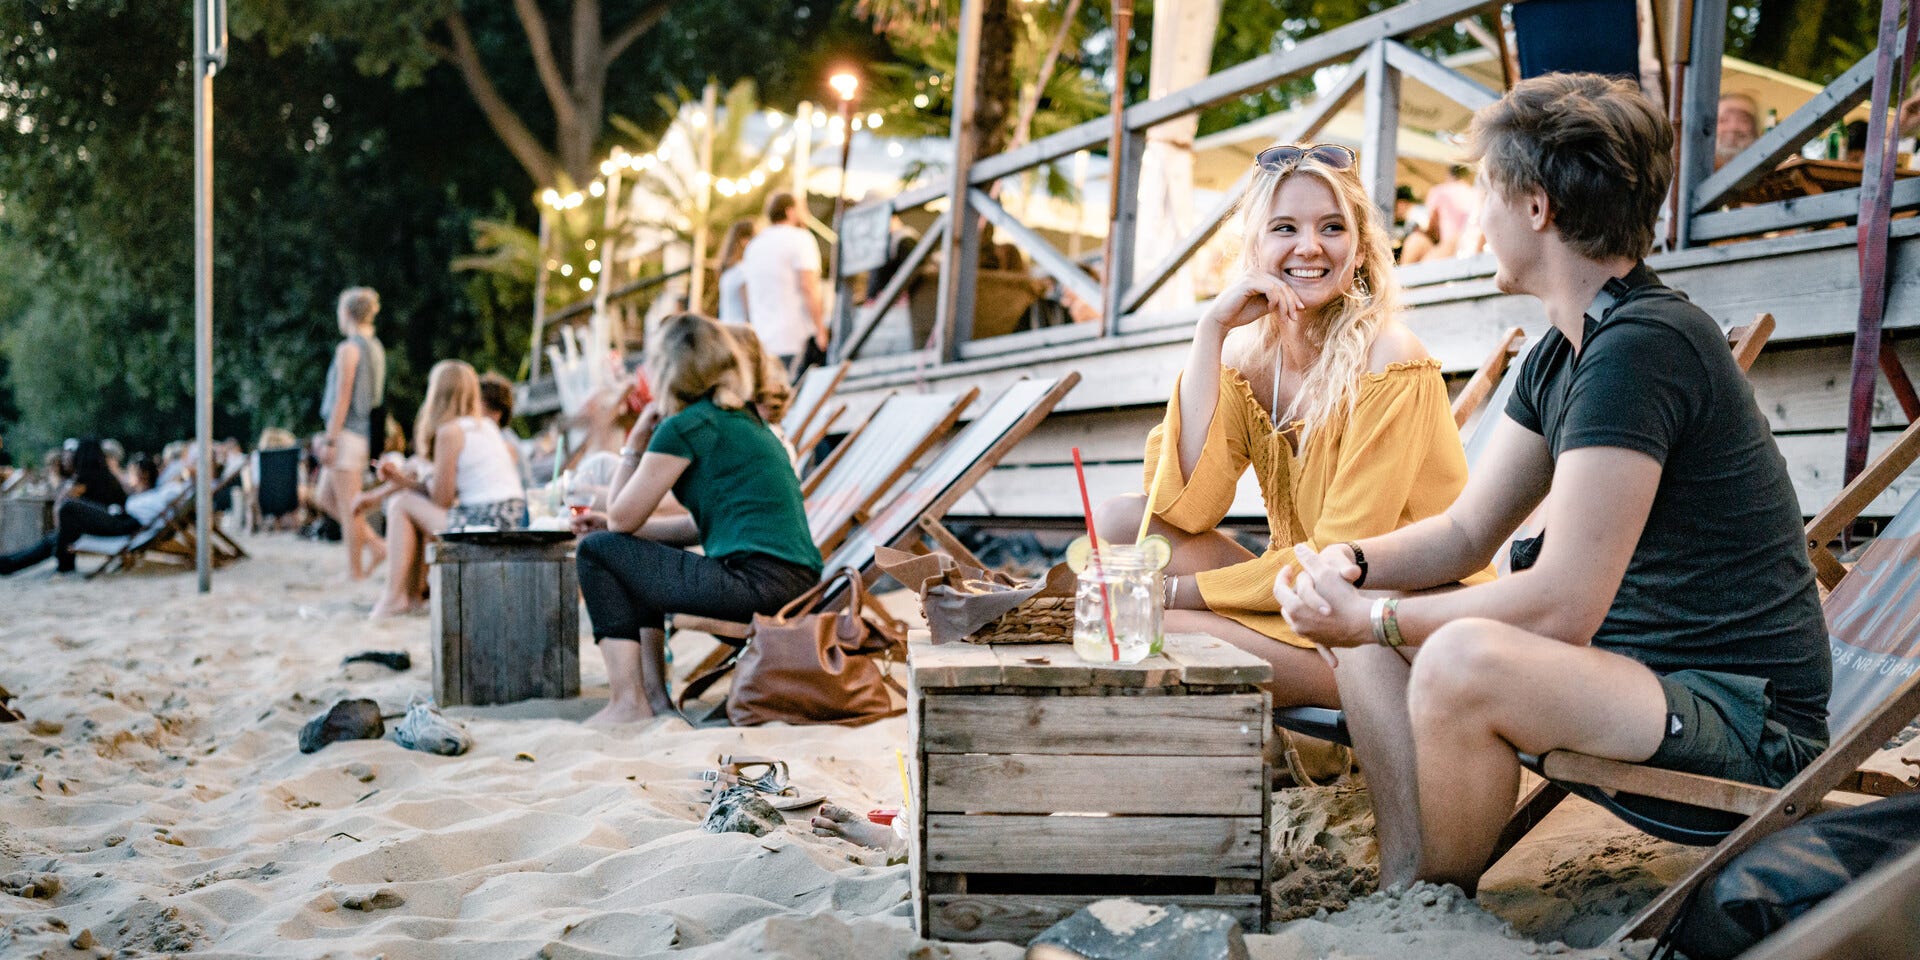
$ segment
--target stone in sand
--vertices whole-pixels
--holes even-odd
[[[0,892],[28,899],[48,899],[57,895],[61,888],[60,880],[55,874],[20,871],[0,877]]]
[[[1028,960],[1065,960],[1076,957],[1088,960],[1246,960],[1248,953],[1239,923],[1227,913],[1208,910],[1187,911],[1176,905],[1147,905],[1125,900],[1103,900],[1092,904],[1047,929],[1032,941],[1027,954]]]
[[[784,817],[768,801],[751,789],[743,786],[734,786],[719,792],[714,796],[703,822],[703,829],[709,832],[742,832],[762,837],[785,824]]]
[[[342,908],[366,912],[396,908],[404,905],[406,899],[393,890],[382,889],[371,895],[350,895],[343,898],[341,904]]]

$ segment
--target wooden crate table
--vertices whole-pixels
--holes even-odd
[[[490,705],[536,698],[571,698],[579,695],[578,588],[572,541],[548,544],[483,544],[440,541],[428,546],[427,559],[430,564],[433,684],[440,705]]]
[[[909,642],[909,716],[915,742],[910,857],[918,930],[930,939],[1023,942],[1088,903],[1110,897],[1227,911],[1255,933],[1266,923],[1270,777],[1262,754],[1270,729],[1269,696],[1256,685],[1272,679],[1271,665],[1214,637],[1170,634],[1163,654],[1132,665],[1084,662],[1067,644],[934,645],[923,631]]]

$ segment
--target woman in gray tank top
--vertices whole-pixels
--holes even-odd
[[[326,479],[319,487],[321,504],[340,524],[348,552],[348,573],[353,580],[364,579],[385,557],[385,548],[365,518],[351,507],[364,486],[366,471],[376,438],[384,440],[385,424],[371,422],[384,400],[385,357],[383,347],[374,335],[373,320],[380,307],[378,294],[369,287],[354,287],[341,292],[337,307],[337,320],[343,340],[335,349],[320,409],[326,432]]]

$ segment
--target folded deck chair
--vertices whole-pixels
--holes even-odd
[[[779,423],[790,440],[797,444],[810,429],[819,426],[812,422],[845,377],[852,364],[849,360],[835,366],[813,366],[805,371],[795,386],[793,398]]]
[[[966,558],[966,550],[940,522],[946,512],[1038,426],[1081,379],[1076,372],[1060,378],[1022,379],[1006,389],[920,470],[892,487],[882,505],[850,531],[839,548],[828,555],[824,571],[853,567],[870,583],[879,577],[873,556],[878,545],[905,549],[924,536],[951,552]],[[727,643],[745,637],[745,625],[708,619],[675,616],[674,627],[711,633],[724,643],[692,675],[703,676],[732,656],[735,649]],[[703,688],[688,687],[691,696],[697,697]]]

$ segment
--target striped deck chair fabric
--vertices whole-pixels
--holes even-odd
[[[978,394],[977,388],[963,394],[943,393],[896,395],[888,398],[843,452],[836,451],[834,462],[814,484],[807,498],[807,517],[814,542],[826,553],[834,550],[853,526],[867,519],[867,512],[957,421],[962,412]]]

